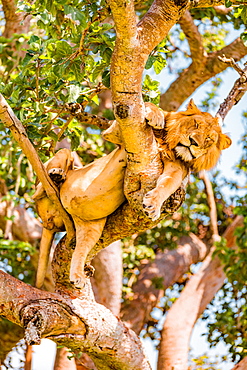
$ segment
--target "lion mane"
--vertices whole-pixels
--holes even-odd
[[[218,117],[214,117],[210,114],[206,112],[202,112],[194,103],[192,99],[188,105],[186,111],[176,112],[163,112],[164,116],[164,130],[154,129],[154,133],[160,149],[164,157],[170,160],[174,161],[178,159],[183,161],[191,170],[197,172],[203,170],[208,170],[214,167],[218,161],[222,150],[228,148],[231,144],[231,139],[225,134],[223,134],[220,126]]]

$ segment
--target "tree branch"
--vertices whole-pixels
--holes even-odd
[[[231,66],[240,74],[240,78],[236,81],[235,82],[233,87],[227,97],[221,105],[217,113],[217,117],[218,116],[223,120],[232,107],[238,103],[241,99],[247,90],[247,64],[243,70],[238,66],[232,58],[229,59],[224,57],[219,59],[223,62]]]
[[[186,285],[180,296],[172,306],[167,315],[165,323],[162,332],[158,364],[158,370],[167,369],[167,370],[178,369],[183,370],[187,369],[187,360],[190,336],[195,323],[205,309],[208,303],[212,300],[216,293],[222,286],[226,277],[224,272],[224,268],[218,256],[212,257],[213,249],[206,258],[198,272],[192,277]],[[243,225],[243,220],[242,216],[237,216],[231,225],[227,229],[223,236],[227,241],[227,246],[230,250],[236,248],[234,232],[236,228]]]
[[[140,333],[143,328],[145,323],[150,319],[150,314],[152,310],[157,304],[160,299],[163,295],[165,290],[176,282],[188,271],[191,264],[200,262],[205,258],[209,251],[209,247],[204,244],[196,235],[190,233],[190,236],[182,237],[178,242],[177,248],[171,251],[161,252],[157,254],[155,260],[148,263],[142,268],[138,277],[138,281],[133,286],[133,295],[129,301],[123,304],[121,315],[122,320],[138,334]],[[164,279],[162,280],[163,289],[157,289],[153,283],[154,278]]]
[[[225,0],[191,0],[190,8],[199,8],[216,6],[225,5]],[[233,0],[231,1],[232,5],[238,6],[242,5],[246,5],[246,1],[244,0]]]
[[[87,296],[85,299],[65,299],[58,295],[38,290],[17,280],[0,270],[0,314],[4,316],[11,321],[25,327],[25,335],[26,339],[29,344],[38,344],[42,337],[50,338],[57,343],[67,347],[76,353],[82,351],[88,353],[95,363],[101,369],[109,370],[112,368],[119,370],[150,370],[151,368],[143,352],[143,348],[139,339],[132,331],[127,328],[107,309],[103,306],[98,304]]]
[[[209,206],[210,222],[212,234],[212,238],[213,242],[215,241],[219,241],[220,239],[218,231],[217,209],[216,206],[214,194],[213,190],[212,185],[207,174],[205,170],[204,170],[200,172],[200,177],[203,181],[205,186],[205,188],[207,195],[207,201]]]
[[[197,26],[196,26],[192,17],[189,11],[187,10],[182,16],[179,21],[180,26],[186,37],[190,48],[191,56],[194,65],[197,66],[204,62],[207,57],[207,54],[203,46],[202,38]]]
[[[56,206],[60,213],[64,221],[68,237],[68,241],[72,240],[75,235],[74,227],[72,222],[69,216],[62,206],[59,199],[58,195],[57,190],[48,175],[37,153],[32,144],[28,138],[25,130],[22,124],[15,115],[10,107],[6,101],[0,93],[0,118],[7,128],[9,128],[24,153],[27,157],[43,186],[45,190],[47,195]]]
[[[224,71],[228,65],[220,61],[218,57],[224,55],[234,58],[235,61],[238,61],[242,58],[247,54],[247,49],[244,45],[240,38],[238,38],[219,51],[208,54],[208,56],[201,65],[200,68],[196,68],[193,62],[193,60],[190,66],[183,71],[177,79],[173,82],[165,93],[161,95],[160,104],[161,108],[167,111],[177,111],[181,104],[188,98],[189,98],[194,91],[205,82],[219,73]]]
[[[26,16],[26,13],[22,12],[18,13],[17,11],[16,4],[15,0],[2,0],[2,5],[5,18],[5,26],[4,31],[2,36],[6,38],[10,38],[15,34],[19,34],[28,32],[30,20],[30,16]]]
[[[97,302],[104,305],[106,307],[111,310],[111,312],[118,316],[120,311],[122,292],[123,267],[122,258],[122,248],[120,240],[111,244],[97,255],[92,262],[95,270],[94,276],[91,278],[94,294]]]
[[[148,11],[145,15],[140,21],[138,25],[138,34],[141,41],[142,46],[143,50],[147,55],[153,50],[155,46],[163,40],[167,35],[171,28],[179,19],[185,11],[189,6],[190,4],[189,0],[165,0],[167,1],[159,0],[155,0]]]
[[[244,357],[241,361],[232,368],[232,370],[245,370],[247,366],[247,357]]]

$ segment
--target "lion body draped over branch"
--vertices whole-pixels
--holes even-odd
[[[106,139],[120,145],[114,151],[82,168],[77,169],[72,166],[73,159],[69,150],[65,149],[58,152],[46,165],[49,174],[57,185],[61,180],[60,189],[60,196],[63,206],[72,217],[76,228],[76,247],[72,257],[70,272],[70,281],[78,288],[83,288],[86,276],[90,276],[92,271],[89,267],[87,257],[89,253],[101,236],[107,217],[119,207],[126,199],[124,192],[124,179],[127,160],[125,148],[123,147],[118,123],[116,121],[103,135]],[[157,181],[156,187],[144,195],[143,202],[143,211],[154,221],[159,219],[161,215],[161,208],[164,201],[178,189],[191,170],[198,171],[212,168],[217,162],[222,150],[230,146],[231,142],[230,138],[222,132],[217,118],[212,117],[209,113],[201,112],[191,100],[185,112],[164,112],[151,103],[146,103],[146,121],[153,128],[163,165],[163,172]],[[44,230],[41,245],[40,258],[36,284],[40,288],[43,283],[51,242],[55,232],[63,230],[63,222],[52,203],[46,196],[42,184],[38,184],[36,192],[33,197],[36,203],[38,212],[43,222]]]

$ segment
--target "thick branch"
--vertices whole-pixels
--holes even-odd
[[[210,7],[215,6],[225,5],[225,0],[192,0],[190,6],[190,8]],[[236,6],[245,5],[246,5],[246,0],[231,0],[231,3]]]
[[[203,46],[202,38],[197,26],[196,26],[192,17],[189,11],[187,10],[182,16],[179,21],[180,26],[186,37],[190,48],[191,56],[192,59],[194,64],[198,65],[204,62],[203,61],[207,56],[207,54]]]
[[[191,264],[201,262],[208,253],[209,249],[200,239],[193,234],[189,236],[181,238],[178,243],[178,247],[174,250],[168,251],[165,253],[158,253],[154,261],[148,263],[141,271],[137,281],[133,287],[133,296],[128,302],[124,304],[121,313],[122,320],[138,334],[143,328],[145,323],[149,320],[151,311],[157,304],[159,300],[163,295],[165,290],[176,282],[188,271]],[[162,284],[164,288],[160,289],[156,288],[152,281],[157,278],[163,280]]]
[[[17,13],[16,2],[15,0],[2,0],[3,12],[4,12],[5,20],[5,26],[3,34],[3,37],[10,38],[15,34],[19,34],[28,32],[30,19],[30,16],[26,17],[26,13]]]
[[[123,269],[122,262],[122,249],[120,241],[116,241],[103,250],[94,258],[93,263],[95,270],[94,276],[91,278],[96,301],[109,309],[117,316],[119,316],[120,308],[121,304],[122,290]]]
[[[77,121],[83,123],[83,124],[94,125],[98,126],[99,128],[104,130],[110,127],[113,122],[103,117],[97,116],[84,111],[84,107],[80,104],[78,103],[74,103],[72,104],[66,104],[66,108],[69,113],[74,117],[75,117]]]
[[[144,52],[148,55],[152,51],[156,45],[164,39],[167,35],[172,26],[176,23],[189,5],[189,0],[155,0],[149,10],[141,20],[138,25],[138,31],[139,37],[141,41],[142,47],[142,52]]]
[[[166,369],[169,370],[176,369],[183,370],[187,369],[187,360],[190,336],[195,323],[205,309],[208,303],[212,300],[216,293],[222,286],[226,277],[224,272],[224,268],[218,256],[212,257],[213,249],[203,263],[199,271],[190,279],[180,296],[169,311],[162,332],[162,338],[160,344],[160,351],[158,363],[158,370]],[[227,229],[223,236],[227,241],[227,246],[230,250],[236,248],[235,238],[234,233],[237,227],[242,226],[243,222],[242,216],[237,216],[231,225]]]
[[[244,357],[241,361],[232,368],[232,370],[245,370],[247,367],[247,357]]]
[[[247,54],[247,48],[239,38],[238,38],[219,51],[208,54],[208,56],[200,66],[200,68],[196,67],[193,62],[188,68],[184,70],[178,78],[173,82],[165,93],[161,95],[160,105],[163,110],[170,111],[176,111],[185,100],[190,97],[193,92],[200,86],[218,73],[223,72],[227,68],[227,64],[220,61],[218,57],[223,55],[234,58],[235,61],[238,61],[242,58]]]
[[[88,353],[99,369],[109,370],[113,368],[117,370],[151,370],[150,366],[144,354],[141,343],[135,333],[128,329],[107,309],[87,297],[83,299],[66,300],[57,294],[53,294],[38,290],[19,281],[0,270],[0,314],[12,321],[20,325],[25,327],[25,336],[28,343],[39,343],[41,337],[49,338],[59,344],[67,347],[74,351],[78,352],[83,351]]]

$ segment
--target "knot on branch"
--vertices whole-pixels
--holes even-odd
[[[125,119],[129,116],[130,112],[130,107],[128,105],[124,104],[117,104],[115,108],[115,115],[121,119]]]
[[[75,103],[67,103],[69,104],[65,104],[65,108],[71,115],[77,119],[77,121],[81,122],[84,124],[90,124],[98,126],[101,129],[107,129],[111,124],[111,120],[110,122],[107,118],[95,115],[89,113],[84,111],[85,108],[83,104]]]
[[[86,332],[85,325],[82,321],[65,302],[49,299],[46,299],[28,303],[29,304],[21,309],[20,314],[21,321],[25,329],[25,335],[24,337],[28,345],[40,344],[41,340],[41,337],[47,337],[64,332],[68,332],[69,330],[73,333],[77,329],[83,336]]]
[[[43,331],[45,325],[44,324],[44,320],[42,312],[39,307],[25,307],[22,312],[21,314],[22,316],[22,320],[25,331],[24,338],[27,344],[30,345],[39,345],[41,342],[41,335]]]

